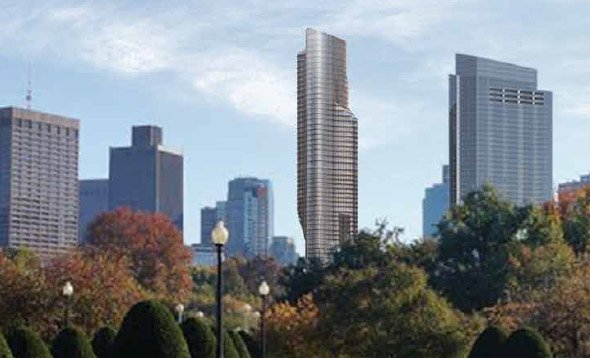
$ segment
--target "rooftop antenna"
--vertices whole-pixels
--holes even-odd
[[[31,110],[32,94],[32,90],[31,69],[31,63],[29,60],[28,64],[27,75],[27,85],[25,101],[26,107],[27,110]]]

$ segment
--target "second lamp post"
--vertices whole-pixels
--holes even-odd
[[[223,259],[222,254],[224,245],[226,244],[229,237],[229,233],[225,227],[223,221],[219,221],[211,234],[212,241],[215,245],[217,249],[217,288],[216,292],[217,308],[216,317],[217,321],[216,334],[217,338],[216,357],[219,358],[223,358],[223,301],[222,303],[223,295],[223,291],[222,286],[223,282],[222,261]]]
[[[259,293],[261,297],[262,303],[261,324],[261,328],[260,332],[261,336],[261,344],[262,358],[266,358],[266,323],[265,318],[266,314],[267,298],[270,292],[270,288],[264,279],[259,287]]]
[[[62,288],[62,295],[64,296],[66,303],[65,301],[64,322],[64,328],[67,328],[69,325],[69,318],[70,300],[74,290],[73,286],[71,282],[67,281]]]

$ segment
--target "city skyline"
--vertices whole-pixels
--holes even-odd
[[[300,49],[302,29],[309,25],[347,40],[350,80],[352,84],[351,105],[360,120],[359,227],[371,227],[376,217],[388,217],[391,223],[406,227],[405,240],[419,237],[421,225],[420,203],[424,188],[439,177],[439,166],[447,162],[447,74],[453,72],[453,53],[467,53],[537,68],[544,88],[554,91],[554,185],[588,172],[588,164],[578,156],[590,149],[589,104],[587,98],[590,74],[587,70],[588,45],[582,39],[585,21],[575,21],[590,13],[588,4],[552,6],[550,2],[532,7],[514,3],[508,16],[501,10],[508,2],[480,4],[424,2],[368,3],[361,8],[348,1],[335,8],[329,3],[313,10],[294,4],[286,14],[280,3],[257,8],[249,4],[224,6],[224,11],[206,6],[198,11],[152,1],[139,12],[113,2],[47,2],[31,11],[25,2],[8,7],[1,17],[0,74],[4,80],[0,95],[5,105],[24,103],[27,61],[32,62],[33,109],[82,118],[80,178],[106,177],[109,146],[128,143],[126,128],[138,123],[162,125],[174,146],[183,147],[186,159],[185,231],[190,244],[199,240],[199,209],[223,195],[223,184],[233,177],[251,175],[273,179],[277,206],[276,230],[296,238],[300,253],[303,243],[295,208],[294,82],[293,55]],[[534,32],[526,31],[521,19],[550,20],[558,16],[574,20],[557,23],[551,29],[536,27]],[[265,19],[256,29],[242,21],[249,16]],[[216,31],[216,46],[210,47],[202,32]],[[469,28],[473,35],[465,40],[457,28]],[[220,19],[211,24],[204,21],[207,17]],[[191,38],[186,46],[176,46]],[[202,20],[194,27],[195,18]]]

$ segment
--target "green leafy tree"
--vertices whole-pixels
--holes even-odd
[[[238,332],[234,330],[230,330],[229,333],[240,358],[249,358],[251,357],[247,347],[245,343],[242,339]]]
[[[251,357],[256,358],[260,357],[261,353],[259,344],[258,343],[251,334],[243,330],[239,330],[238,333],[239,334],[246,345],[249,353]]]
[[[232,338],[228,330],[224,330],[223,335],[224,333],[223,339],[224,357],[227,358],[240,358],[239,354],[236,348]]]
[[[206,323],[199,319],[192,317],[184,321],[181,325],[184,337],[187,343],[192,358],[215,358],[216,337]]]
[[[7,340],[14,358],[51,358],[51,354],[48,348],[38,335],[35,332],[28,328],[17,328],[12,330],[8,333]]]
[[[187,345],[180,328],[175,321],[170,311],[163,305],[156,301],[142,301],[133,306],[126,316],[114,342],[113,349],[113,357],[145,357],[164,358],[168,357],[173,358],[190,357]]]
[[[503,348],[503,356],[508,357],[531,358],[550,358],[553,356],[547,343],[537,331],[531,328],[523,328],[513,332],[506,341]]]
[[[572,247],[575,253],[579,255],[586,253],[590,244],[590,186],[587,186],[570,198],[566,200],[560,201],[563,220],[564,234],[566,240]]]
[[[479,335],[474,343],[468,358],[497,358],[502,356],[502,349],[504,344],[508,337],[508,335],[505,330],[498,326],[489,326]]]
[[[316,258],[306,259],[300,258],[296,265],[285,267],[283,273],[280,278],[280,283],[285,289],[285,299],[292,303],[296,303],[299,299],[305,295],[313,292],[321,283],[325,274],[323,266],[320,260]]]
[[[4,336],[0,331],[0,358],[13,358],[13,357],[12,353]]]
[[[95,354],[98,358],[106,358],[110,356],[110,353],[117,334],[114,328],[110,326],[105,326],[98,330],[95,334],[91,342],[93,350]]]
[[[95,356],[90,343],[85,334],[79,329],[72,327],[67,327],[59,332],[53,343],[51,351],[53,358],[94,358]]]

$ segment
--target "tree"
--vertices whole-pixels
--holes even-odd
[[[572,194],[560,201],[560,207],[563,220],[564,234],[566,240],[572,247],[575,253],[579,255],[586,253],[590,244],[590,186],[587,186],[581,190]]]
[[[19,328],[13,329],[8,333],[7,340],[13,355],[16,358],[51,358],[51,354],[45,344],[35,332],[27,328]]]
[[[98,250],[108,256],[113,257],[128,256],[131,260],[131,268],[133,275],[142,286],[162,298],[175,302],[182,302],[187,300],[191,290],[191,281],[189,273],[191,254],[184,246],[181,234],[168,217],[162,214],[135,212],[127,208],[121,208],[114,211],[100,215],[89,227],[87,240],[92,249]]]
[[[238,268],[239,273],[243,280],[250,294],[258,295],[258,289],[262,280],[266,280],[269,286],[273,288],[273,296],[279,296],[283,294],[282,289],[279,283],[279,280],[282,268],[278,262],[274,258],[270,257],[257,256],[245,262],[245,263]]]
[[[508,335],[505,330],[498,326],[489,326],[480,334],[474,343],[471,351],[469,354],[468,358],[492,358],[501,357],[503,345],[508,337]]]
[[[105,358],[110,357],[111,350],[116,337],[116,333],[115,329],[110,326],[105,326],[98,330],[95,334],[91,342],[93,350],[97,358]]]
[[[249,358],[251,357],[247,347],[245,343],[242,339],[238,332],[234,330],[230,330],[229,333],[233,342],[237,352],[239,356],[239,358]]]
[[[51,351],[53,358],[94,358],[95,356],[89,341],[84,333],[78,329],[71,327],[66,327],[58,334],[53,343]]]
[[[3,334],[0,331],[0,358],[13,358],[13,356],[9,346]]]
[[[213,333],[209,328],[202,320],[192,317],[184,321],[181,325],[182,331],[192,358],[214,358],[215,356],[216,339]]]
[[[320,260],[316,258],[306,259],[300,258],[296,265],[285,267],[279,280],[280,283],[286,290],[284,298],[294,305],[301,297],[307,294],[312,293],[322,282],[324,275],[324,269]]]
[[[240,358],[239,354],[231,337],[228,330],[224,330],[223,335],[223,341],[224,357],[227,358]]]
[[[503,349],[503,356],[509,357],[530,358],[549,358],[553,356],[547,343],[543,338],[536,330],[529,328],[522,328],[512,333],[505,342]]]
[[[261,351],[260,347],[258,343],[251,334],[246,331],[242,330],[239,330],[238,333],[241,337],[245,344],[251,357],[253,358],[257,358],[261,356]]]
[[[183,337],[182,331],[176,323],[170,311],[163,305],[156,301],[143,301],[134,305],[127,314],[118,333],[113,346],[113,357],[152,357],[164,358],[168,357],[173,358],[190,357],[187,345]]]
[[[486,185],[480,190],[470,193],[465,197],[463,205],[454,206],[438,225],[440,235],[437,273],[433,280],[435,287],[443,292],[455,306],[465,311],[477,310],[495,304],[504,294],[508,278],[509,244],[513,241],[521,220],[521,215],[512,204],[500,199],[492,187]]]

